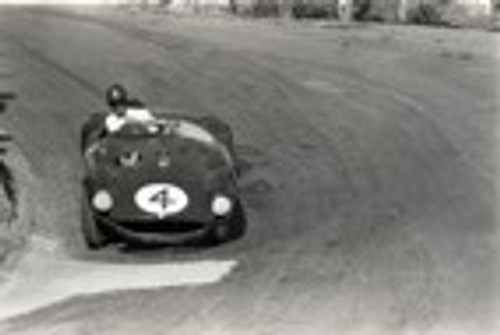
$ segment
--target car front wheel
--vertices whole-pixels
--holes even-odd
[[[82,199],[82,215],[81,230],[84,241],[86,245],[89,249],[95,250],[100,249],[104,247],[110,243],[109,239],[103,231],[98,223],[96,219],[93,215],[87,203],[87,199]]]
[[[216,222],[209,232],[208,237],[208,241],[210,245],[217,245],[228,242],[236,240],[242,237],[246,233],[247,224],[245,212],[242,204],[238,201],[235,206],[235,208],[231,217]]]

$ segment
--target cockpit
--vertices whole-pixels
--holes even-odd
[[[153,121],[143,122],[126,122],[119,130],[112,134],[112,136],[121,137],[154,137],[164,135],[171,135],[189,139],[208,144],[214,144],[216,141],[215,137],[202,127],[195,123],[187,120],[179,119],[165,119],[159,118]]]

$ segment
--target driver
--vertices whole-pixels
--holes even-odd
[[[131,122],[136,123],[147,123],[155,120],[154,116],[145,106],[142,102],[137,99],[129,98],[128,94],[125,88],[118,84],[114,84],[106,91],[106,98],[110,111],[105,120],[105,127],[108,132],[111,133],[118,131],[124,125]]]

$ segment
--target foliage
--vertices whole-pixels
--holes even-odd
[[[302,18],[327,18],[338,17],[337,6],[337,1],[314,1],[300,0],[294,2],[292,6],[292,13],[293,17],[301,19]]]
[[[481,3],[468,3],[452,0],[351,0],[351,6],[346,16],[349,20],[362,21],[396,22],[405,20],[411,24],[449,26],[457,27],[470,26],[491,29],[498,29],[500,20],[490,13],[485,5],[481,11]],[[228,0],[225,4],[227,12],[238,15],[257,17],[285,17],[299,19],[340,19],[344,12],[339,6],[339,0]],[[500,8],[500,0],[492,0],[495,9]],[[165,5],[172,4],[174,0],[157,0]],[[193,6],[202,2],[193,1]]]
[[[4,162],[3,160],[0,160],[0,188],[2,188],[3,192],[7,197],[9,201],[15,204],[17,202],[15,189],[14,184],[14,178],[12,173],[8,167]]]
[[[442,17],[442,13],[440,8],[441,6],[436,4],[428,3],[422,3],[414,7],[409,10],[407,16],[407,21],[410,23],[425,25],[443,25],[444,23]]]
[[[287,16],[300,19],[305,18],[328,18],[337,16],[337,0],[254,0],[246,9],[242,10],[239,9],[238,12],[257,17],[270,17]]]
[[[276,0],[255,0],[252,4],[247,10],[248,14],[257,17],[275,17],[280,15],[280,3]]]

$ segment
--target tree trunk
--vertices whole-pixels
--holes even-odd
[[[349,23],[352,21],[353,15],[353,0],[339,0],[338,3],[338,9],[340,20],[345,23]]]
[[[407,18],[408,6],[408,0],[399,0],[398,6],[397,17],[398,21],[401,22],[406,22]]]

